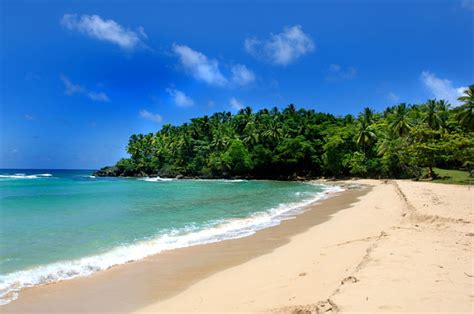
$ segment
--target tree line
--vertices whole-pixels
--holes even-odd
[[[127,176],[198,177],[211,178],[232,177],[286,179],[325,177],[418,178],[436,176],[432,168],[436,166],[453,169],[465,168],[470,170],[474,164],[474,85],[471,85],[459,99],[463,104],[453,108],[444,100],[431,99],[422,104],[410,105],[403,103],[388,107],[382,112],[376,112],[367,106],[359,115],[337,116],[305,109],[297,109],[292,103],[282,110],[276,108],[254,111],[248,106],[234,115],[229,112],[218,112],[210,116],[194,118],[180,126],[165,125],[156,133],[132,134],[126,149],[131,158],[121,159],[115,166],[102,168],[95,174],[106,176]]]

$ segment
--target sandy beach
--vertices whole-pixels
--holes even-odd
[[[474,309],[474,254],[472,248],[474,236],[473,190],[466,186],[449,185],[395,180],[359,180],[340,183],[367,185],[365,189],[349,190],[316,204],[295,219],[284,221],[281,225],[262,230],[249,237],[165,252],[140,261],[116,267],[92,276],[23,290],[19,299],[1,308],[1,312],[136,312],[140,313],[167,312],[260,312],[287,313],[350,312],[460,312],[471,313]]]

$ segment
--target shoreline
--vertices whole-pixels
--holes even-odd
[[[474,306],[474,260],[472,223],[474,223],[473,192],[470,187],[397,180],[390,181],[358,180],[346,182],[368,184],[373,187],[349,207],[336,213],[328,220],[292,237],[289,243],[279,247],[270,253],[215,274],[197,283],[176,296],[141,309],[137,313],[176,312],[208,312],[212,311],[266,313],[322,313],[361,312],[368,313],[391,312],[434,312],[471,313]]]
[[[335,192],[343,190],[336,186],[311,183],[293,185],[297,199],[282,199],[275,195],[280,201],[276,202],[267,197],[268,201],[258,207],[253,206],[257,212],[231,217],[214,218],[200,227],[190,230],[185,227],[173,228],[164,234],[157,234],[139,241],[125,245],[119,245],[106,251],[69,260],[63,260],[32,268],[14,272],[2,277],[2,300],[1,304],[6,304],[15,300],[20,290],[29,287],[34,287],[77,278],[89,276],[116,266],[144,259],[149,256],[174,249],[244,237],[271,226],[278,225],[282,221],[300,214],[307,205],[326,198]],[[208,206],[223,206],[227,207],[226,203],[218,200]],[[245,203],[250,201],[239,196],[237,200]],[[246,185],[237,185],[236,193]],[[232,188],[226,188],[229,194],[235,194]],[[182,185],[176,183],[171,187],[178,187]],[[234,204],[229,204],[230,208],[234,207],[238,211]],[[138,195],[138,199],[147,195]],[[180,195],[175,199],[179,202]],[[266,182],[273,185],[275,182]]]
[[[82,277],[21,289],[18,299],[0,307],[4,312],[18,312],[33,311],[32,303],[35,311],[61,312],[68,311],[97,311],[98,308],[110,311],[110,305],[114,303],[114,297],[119,293],[128,295],[127,302],[120,306],[115,307],[112,311],[132,311],[158,300],[162,300],[180,292],[188,286],[218,271],[237,265],[262,254],[266,254],[275,248],[289,242],[289,237],[327,219],[336,211],[343,208],[355,199],[352,194],[358,194],[367,193],[366,189],[359,189],[333,193],[304,207],[303,212],[288,220],[284,220],[278,225],[258,230],[255,234],[241,238],[224,240],[219,242],[199,245],[160,252],[143,259],[112,267],[86,277]],[[156,280],[165,278],[166,284],[141,285],[138,281],[136,290],[142,291],[149,289],[163,292],[158,295],[150,295],[151,291],[147,292],[148,297],[139,294],[131,295],[125,291],[114,291],[108,301],[102,298],[96,302],[91,302],[91,296],[81,292],[91,286],[96,287],[92,290],[101,293],[105,291],[109,292],[112,285],[108,282],[122,282],[130,279],[130,272],[143,278],[148,277],[146,273],[155,272],[160,268],[156,274]],[[185,261],[197,254],[208,254],[198,262],[193,258],[192,264]],[[172,274],[182,276],[183,271],[189,271],[188,276],[177,283]],[[210,263],[210,256],[218,256],[215,263]],[[84,299],[92,306],[84,308]],[[305,220],[309,213],[313,213],[310,221]],[[324,183],[329,186],[337,184],[329,183]],[[185,260],[184,267],[176,267],[176,265],[183,265]],[[335,199],[339,201],[328,202]],[[64,304],[66,307],[57,306]]]
[[[139,313],[200,312],[303,313],[377,312],[444,312],[471,313],[474,306],[474,233],[472,229],[474,221],[474,193],[469,186],[437,184],[399,180],[350,180],[334,184],[363,184],[371,187],[363,190],[349,190],[315,204],[294,219],[283,221],[280,225],[261,230],[252,236],[164,252],[143,260],[116,267],[92,276],[25,290],[18,300],[0,308],[6,313],[21,312],[134,312]]]

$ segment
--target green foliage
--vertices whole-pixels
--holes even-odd
[[[366,176],[368,172],[367,161],[366,157],[363,153],[359,152],[355,152],[352,154],[347,156],[347,158],[344,162],[344,163],[349,170],[349,173],[354,176]]]
[[[222,155],[221,159],[224,169],[228,171],[232,175],[240,175],[244,174],[248,172],[252,169],[253,164],[249,153],[247,149],[244,145],[242,141],[238,140],[233,140],[230,145],[226,152]]]
[[[348,175],[348,169],[345,160],[347,159],[347,155],[356,150],[356,145],[353,140],[355,132],[354,130],[354,126],[350,125],[343,127],[334,129],[334,134],[326,137],[326,142],[323,147],[323,158],[322,156],[323,164],[324,174],[330,176],[341,176]]]
[[[133,175],[136,171],[136,166],[132,161],[131,159],[122,159],[118,161],[116,165],[125,176],[129,176]]]
[[[464,92],[462,96],[457,99],[462,101],[463,105],[459,108],[457,116],[458,122],[459,120],[460,125],[466,128],[471,131],[474,131],[474,85],[470,85]]]
[[[426,104],[414,105],[401,104],[387,108],[380,114],[367,107],[355,118],[352,114],[339,117],[311,110],[298,109],[292,104],[280,111],[276,108],[262,110],[255,112],[248,106],[234,115],[228,112],[220,112],[194,119],[180,126],[165,125],[156,133],[132,135],[127,146],[130,158],[120,160],[115,167],[108,168],[103,175],[122,175],[127,176],[140,175],[222,177],[242,176],[256,178],[291,179],[297,176],[316,177],[320,176],[399,177],[410,178],[435,177],[434,167],[471,169],[474,164],[473,121],[474,102],[472,97],[474,90],[472,84],[460,99],[465,104],[452,109],[444,100],[428,100]]]

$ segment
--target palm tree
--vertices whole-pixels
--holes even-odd
[[[245,126],[244,131],[243,142],[248,145],[256,145],[259,141],[259,135],[257,131],[256,132],[255,123],[252,121],[251,121]]]
[[[212,140],[210,144],[211,148],[212,148],[217,151],[222,151],[228,146],[229,142],[229,137],[226,133],[224,128],[223,127],[219,127],[215,129],[214,129],[212,133]]]
[[[345,125],[350,124],[352,124],[354,121],[354,116],[351,114],[346,114],[348,115],[344,116],[343,120]]]
[[[444,112],[449,110],[450,104],[446,100],[440,99],[442,100],[437,101],[437,105],[438,111]]]
[[[402,103],[395,107],[395,108],[393,112],[393,119],[389,126],[392,131],[400,136],[404,136],[407,135],[411,128],[411,127],[408,116],[409,112],[408,108],[405,103]]]
[[[385,108],[385,109],[383,113],[383,117],[386,118],[392,114],[394,110],[394,106],[390,107]]]
[[[360,117],[361,121],[367,125],[371,125],[373,122],[373,118],[374,112],[371,108],[367,107],[365,107],[360,115]]]
[[[442,131],[446,131],[446,129],[448,126],[448,122],[450,106],[449,102],[448,102],[444,100],[439,100],[437,103],[437,107],[438,115],[441,121],[441,129]]]
[[[474,131],[474,85],[470,85],[463,93],[464,94],[457,99],[464,103],[459,109],[457,116],[459,123],[464,126],[471,131]]]
[[[382,156],[384,155],[391,150],[397,136],[397,135],[393,134],[389,129],[385,128],[380,134],[380,138],[378,142],[377,143],[377,152],[378,156]]]
[[[284,114],[288,115],[292,115],[296,113],[296,106],[293,104],[289,104],[283,111]]]
[[[364,121],[360,123],[360,124],[356,141],[358,145],[362,146],[365,155],[366,149],[366,148],[376,142],[377,137],[371,125],[367,124]]]
[[[279,123],[274,121],[268,126],[268,127],[266,131],[263,133],[264,137],[268,139],[271,143],[276,143],[280,141],[283,137],[284,133],[283,129]]]
[[[274,106],[276,107],[271,108],[270,112],[269,112],[271,116],[275,116],[279,114],[279,110],[278,107]]]
[[[443,122],[441,117],[438,112],[439,107],[439,103],[435,99],[431,99],[427,101],[426,106],[426,112],[422,122],[426,122],[430,128],[434,130],[438,130],[443,126]]]

